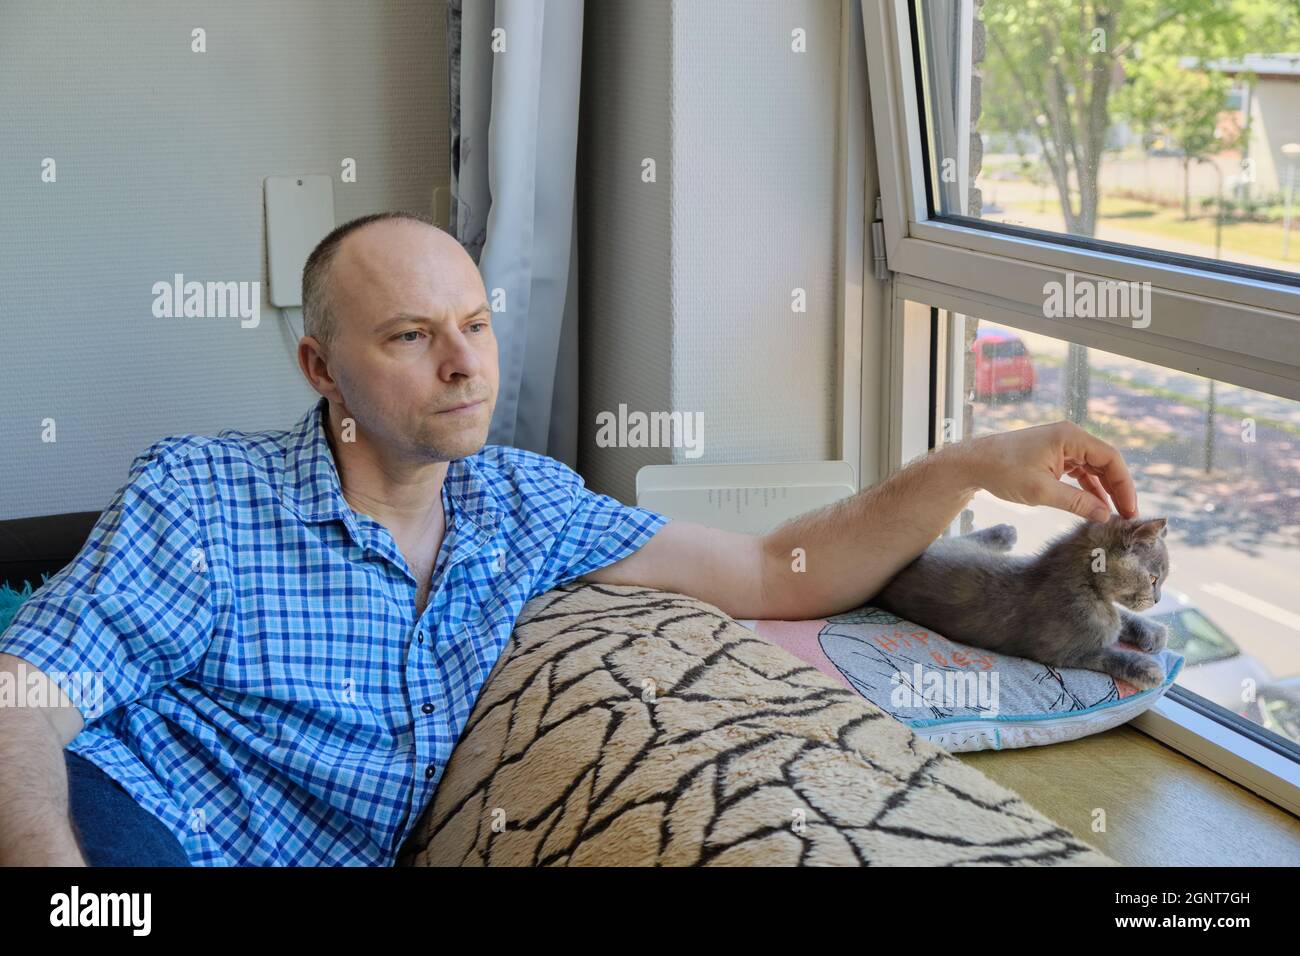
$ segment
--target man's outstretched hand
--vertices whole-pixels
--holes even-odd
[[[1111,514],[1111,501],[1121,516],[1129,519],[1138,515],[1135,486],[1120,452],[1075,424],[1063,421],[981,437],[950,447],[963,460],[972,483],[1009,502],[1054,507],[1096,521],[1107,521]],[[1079,482],[1079,488],[1061,480],[1066,474]]]

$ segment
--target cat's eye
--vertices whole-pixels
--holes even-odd
[[[1150,582],[1153,588],[1155,586],[1158,580],[1158,576],[1152,575],[1150,578]]]

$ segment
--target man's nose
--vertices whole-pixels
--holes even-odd
[[[482,372],[482,359],[468,334],[456,330],[444,340],[445,344],[439,357],[439,363],[446,373],[460,373],[477,378]]]

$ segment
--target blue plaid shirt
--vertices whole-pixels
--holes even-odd
[[[590,491],[568,466],[536,453],[490,444],[471,457],[450,461],[441,494],[448,528],[434,567],[427,608],[416,617],[417,582],[387,528],[346,504],[326,437],[327,403],[322,397],[290,431],[173,436],[160,440],[135,459],[127,482],[101,517],[79,555],[26,601],[0,639],[0,649],[54,675],[102,673],[102,700],[77,699],[87,723],[68,748],[102,768],[174,833],[195,865],[391,865],[433,794],[482,686],[529,598],[637,552],[669,518]]]

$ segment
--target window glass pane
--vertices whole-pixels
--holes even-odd
[[[1159,618],[1170,627],[1169,646],[1177,650],[1185,656],[1187,666],[1198,665],[1212,661],[1228,658],[1240,653],[1240,649],[1220,630],[1202,614],[1194,610],[1186,609],[1174,613],[1166,614]]]
[[[913,0],[922,75],[932,212],[1086,239],[1258,268],[1291,283],[1300,275],[1300,2],[1293,0],[1207,0],[1169,4],[1138,0],[1122,4],[1074,0]]]
[[[1121,450],[1136,482],[1141,514],[1167,517],[1171,570],[1158,604],[1146,613],[1170,625],[1172,646],[1188,659],[1178,681],[1184,687],[1293,741],[1300,714],[1300,453],[1300,403],[1012,328],[995,326],[966,316],[961,367],[949,370],[952,387],[942,413],[952,419],[944,433],[977,436],[1070,418]],[[965,523],[975,529],[1007,521],[1018,528],[1017,551],[1034,550],[1079,520],[1055,509],[1010,504],[980,492]]]

